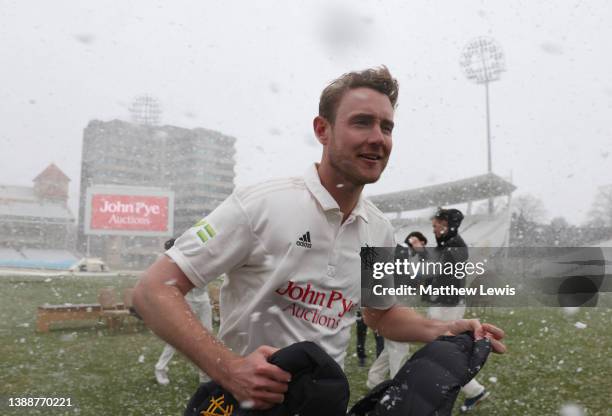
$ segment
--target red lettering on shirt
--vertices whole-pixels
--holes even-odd
[[[274,292],[282,296],[285,296],[294,301],[300,301],[305,304],[318,306],[330,309],[334,308],[339,301],[342,310],[337,315],[340,319],[347,313],[351,311],[355,305],[354,301],[345,297],[341,291],[337,290],[331,290],[331,292],[321,291],[315,290],[309,282],[304,286],[289,280],[286,286],[276,289]]]

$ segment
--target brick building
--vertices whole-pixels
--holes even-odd
[[[22,267],[45,267],[62,268],[77,259],[73,253],[75,248],[76,226],[74,216],[68,207],[68,187],[70,180],[55,164],[51,164],[33,179],[33,186],[0,185],[0,246],[1,254],[0,265]]]

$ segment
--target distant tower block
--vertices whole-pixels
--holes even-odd
[[[161,117],[161,109],[159,101],[151,95],[147,94],[143,94],[136,97],[132,103],[129,109],[131,116],[133,122],[142,125],[159,125]]]

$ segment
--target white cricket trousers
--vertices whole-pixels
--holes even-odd
[[[393,378],[407,360],[410,347],[409,343],[398,342],[385,339],[385,345],[383,350],[371,366],[368,372],[368,377],[366,382],[366,386],[371,389],[389,378]]]
[[[208,296],[204,296],[197,300],[186,299],[193,312],[200,320],[205,328],[210,331],[213,332],[212,319],[212,309],[209,297]],[[171,360],[176,350],[174,347],[166,343],[166,344],[155,366],[155,370],[164,370]],[[200,382],[205,382],[210,381],[210,377],[205,373],[199,369]]]

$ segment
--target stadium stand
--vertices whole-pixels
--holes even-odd
[[[0,267],[18,268],[39,269],[67,270],[71,266],[79,259],[74,254],[66,250],[40,249],[27,248],[21,250],[17,250],[9,248],[0,248]]]

